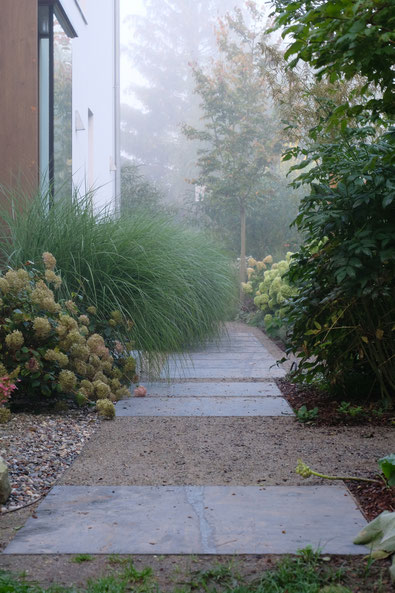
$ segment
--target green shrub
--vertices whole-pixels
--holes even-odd
[[[395,454],[393,453],[378,460],[379,466],[387,481],[390,487],[395,487]]]
[[[106,419],[113,419],[115,416],[115,407],[111,400],[106,398],[102,399],[99,399],[96,404],[96,407],[99,415]]]
[[[34,269],[10,269],[0,277],[0,370],[2,393],[6,390],[10,378],[17,387],[8,388],[10,400],[13,405],[18,403],[34,405],[44,401],[53,403],[60,398],[76,398],[79,404],[105,397],[116,400],[130,394],[126,387],[135,373],[135,360],[126,355],[126,350],[111,338],[111,330],[107,335],[106,344],[103,337],[95,331],[95,323],[86,315],[80,315],[76,303],[71,300],[65,301],[55,299],[55,291],[59,290],[62,282],[61,278],[55,271],[56,259],[47,251],[43,256],[46,271],[41,273]],[[108,325],[114,318],[119,316],[114,311]],[[94,314],[96,310],[87,307]]]
[[[9,215],[5,209],[0,213],[3,229],[2,254],[11,266],[22,265],[28,260],[38,262],[44,250],[55,254],[62,273],[61,295],[67,300],[75,293],[82,294],[85,304],[97,307],[99,321],[106,321],[115,309],[125,318],[133,321],[133,331],[125,325],[119,327],[125,341],[133,337],[134,349],[160,357],[160,353],[181,351],[188,345],[193,345],[216,334],[221,323],[226,320],[236,291],[235,274],[228,259],[213,242],[204,235],[190,230],[171,220],[168,215],[139,212],[115,218],[107,209],[95,214],[88,196],[77,200],[59,200],[48,209],[46,196],[39,196],[34,200],[18,195],[9,197],[14,199],[16,216]]]
[[[297,183],[308,184],[312,191],[302,199],[300,213],[296,221],[306,240],[299,253],[293,256],[287,279],[296,290],[285,319],[292,329],[292,351],[302,355],[298,370],[305,380],[312,381],[320,373],[333,393],[340,397],[381,397],[387,406],[392,404],[395,391],[395,334],[394,330],[395,304],[395,135],[392,131],[375,138],[376,131],[369,126],[345,129],[336,136],[329,132],[321,137],[327,144],[315,144],[303,153],[308,157],[299,167],[317,165],[300,175]]]
[[[313,408],[309,410],[307,409],[306,405],[302,405],[296,412],[296,416],[299,421],[303,423],[310,423],[316,419],[318,415],[319,410],[318,407]]]

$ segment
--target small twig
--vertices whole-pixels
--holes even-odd
[[[46,496],[47,493],[44,493],[34,500],[26,504],[19,507],[1,512],[0,516],[5,515],[10,513],[15,512],[28,507],[34,504],[39,501]]]

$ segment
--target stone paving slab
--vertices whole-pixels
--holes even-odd
[[[252,362],[264,361],[273,365],[274,362],[272,357],[266,353],[261,351],[247,352],[225,352],[219,351],[210,353],[206,352],[189,353],[184,359],[183,363],[181,358],[170,359],[168,363],[177,364],[199,363],[213,361],[221,363],[231,361],[241,362],[242,361],[247,363]]]
[[[105,554],[109,553],[130,554],[270,554],[293,553],[309,544],[322,549],[324,553],[359,554],[367,552],[364,547],[352,545],[352,539],[366,524],[353,499],[344,486],[266,487],[171,486],[167,487],[55,486],[37,509],[37,518],[30,518],[6,549],[4,554]]]
[[[189,351],[187,356],[193,355],[198,357],[200,356],[209,354],[210,356],[215,355],[220,355],[227,354],[240,357],[245,354],[252,355],[262,355],[262,345],[237,347],[232,345],[227,346],[219,348],[215,347],[209,347],[205,350]],[[273,359],[274,362],[274,356]]]
[[[233,357],[229,357],[217,358],[213,356],[205,358],[197,358],[193,357],[187,360],[181,361],[170,362],[168,366],[171,368],[180,369],[187,368],[200,369],[221,368],[226,369],[237,366],[241,368],[246,367],[258,367],[269,368],[275,364],[272,358],[256,355],[253,357],[249,357],[244,360],[238,355]]]
[[[280,378],[285,376],[285,372],[281,367],[265,365],[254,366],[250,365],[237,365],[229,363],[228,368],[224,367],[196,367],[184,365],[185,366],[169,366],[166,370],[162,372],[160,378],[185,379],[233,379],[243,379],[241,378],[251,379]]]
[[[146,383],[144,384],[147,389],[148,396],[177,397],[189,397],[193,396],[206,397],[220,396],[227,397],[244,397],[248,396],[259,397],[271,396],[272,397],[281,397],[281,392],[275,383],[271,381],[263,381],[261,382],[201,382],[197,383],[193,382],[176,383],[158,382]]]
[[[295,415],[286,400],[280,397],[262,397],[258,398],[250,397],[245,398],[239,397],[195,397],[178,398],[160,397],[131,398],[119,401],[116,405],[116,416],[120,417],[125,416],[174,416],[178,417],[193,416],[233,417],[260,416],[272,416]]]
[[[220,339],[206,345],[204,350],[189,352],[189,357],[173,356],[169,358],[166,367],[159,378],[208,379],[224,379],[263,378],[267,379],[285,376],[285,370],[281,367],[276,365],[276,359],[255,336],[250,333],[229,332]]]

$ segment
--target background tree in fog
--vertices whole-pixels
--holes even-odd
[[[201,142],[198,151],[198,161],[199,173],[192,183],[204,188],[204,195],[200,203],[203,210],[218,227],[222,226],[224,233],[230,232],[229,223],[234,234],[234,221],[238,222],[240,242],[240,280],[245,281],[246,232],[247,212],[251,214],[252,221],[257,215],[262,222],[265,214],[273,221],[281,201],[279,188],[278,169],[283,145],[280,126],[270,98],[270,89],[260,42],[266,25],[264,18],[252,1],[248,5],[251,21],[248,27],[240,9],[229,15],[220,23],[217,39],[221,56],[210,69],[194,66],[196,91],[201,98],[204,127],[200,129],[193,126],[185,126],[184,130],[187,137]],[[284,220],[290,222],[293,216],[284,212]],[[283,181],[282,191],[288,194]],[[281,229],[281,222],[277,220]]]
[[[148,180],[143,174],[140,167],[135,163],[128,161],[122,162],[121,189],[121,214],[132,214],[137,210],[143,209],[151,211],[153,213],[163,210],[163,194],[158,188],[154,182]]]
[[[184,121],[195,123],[199,120],[198,99],[193,95],[194,84],[190,63],[197,61],[203,63],[213,55],[216,47],[214,29],[218,17],[237,4],[239,0],[145,0],[146,15],[142,16],[135,15],[128,17],[133,33],[127,46],[126,51],[131,63],[145,81],[130,84],[130,92],[138,102],[134,106],[122,104],[121,123],[121,133],[122,149],[131,159],[144,166],[144,174],[157,183],[174,200],[181,201],[188,186],[183,179],[193,176],[196,157],[195,149],[183,136],[181,126]]]

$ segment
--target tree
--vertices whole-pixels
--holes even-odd
[[[137,162],[144,165],[151,180],[155,181],[169,195],[179,200],[183,197],[186,187],[185,178],[193,176],[196,157],[194,149],[182,134],[181,125],[184,121],[197,122],[200,116],[197,98],[193,94],[193,79],[190,62],[208,60],[215,50],[214,26],[218,16],[234,5],[235,0],[197,0],[193,2],[185,0],[145,0],[146,15],[129,17],[133,32],[126,50],[131,62],[138,71],[141,79],[130,86],[130,92],[137,102],[133,105],[122,105],[122,149]]]
[[[293,40],[286,52],[285,57],[295,56],[289,65],[293,69],[301,59],[315,69],[317,79],[327,78],[332,82],[345,78],[349,80],[361,76],[380,90],[382,96],[371,96],[369,100],[353,108],[351,114],[356,115],[363,110],[370,110],[375,114],[385,114],[390,117],[395,114],[395,83],[393,67],[395,60],[395,13],[393,0],[362,0],[355,2],[348,0],[317,1],[311,0],[275,0],[276,14],[275,28],[283,28],[282,37],[290,36]],[[363,95],[369,89],[365,86],[357,92]]]
[[[240,228],[240,280],[244,283],[246,275],[246,224],[247,210],[265,201],[268,182],[272,176],[271,165],[281,151],[282,145],[279,139],[275,114],[270,103],[265,75],[261,62],[261,50],[259,43],[264,25],[263,18],[252,1],[248,5],[252,26],[248,27],[240,10],[236,10],[233,16],[228,15],[220,24],[217,35],[221,58],[213,64],[209,72],[197,65],[193,68],[196,82],[196,92],[201,98],[204,128],[198,129],[192,126],[185,126],[184,130],[187,137],[201,142],[198,154],[199,175],[193,180],[194,184],[205,188],[203,202],[205,209],[238,216]]]
[[[126,161],[121,168],[121,214],[128,213],[132,213],[133,211],[142,209],[156,212],[163,209],[163,195],[153,182],[150,182],[140,171],[140,167],[134,163]]]

